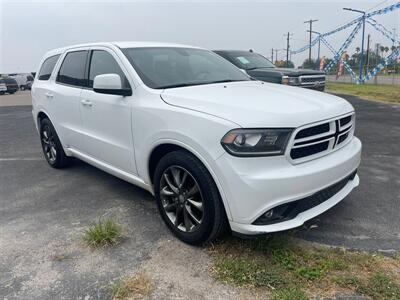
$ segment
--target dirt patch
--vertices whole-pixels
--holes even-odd
[[[202,248],[198,248],[187,245],[175,239],[161,241],[156,245],[150,255],[152,257],[143,265],[142,269],[152,278],[155,285],[151,297],[153,299],[254,299],[261,298],[266,299],[269,293],[254,291],[249,291],[244,288],[234,287],[219,282],[210,276],[210,269],[212,266],[212,261],[208,251]]]

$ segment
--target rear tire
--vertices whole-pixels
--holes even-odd
[[[51,167],[56,168],[62,168],[68,165],[71,159],[67,157],[55,130],[54,127],[48,118],[44,118],[40,123],[40,136],[42,147],[43,152],[47,162]]]
[[[214,239],[222,235],[228,227],[228,222],[223,204],[217,187],[211,175],[202,163],[195,157],[186,151],[178,150],[167,154],[161,159],[156,168],[154,176],[154,187],[157,204],[161,215],[168,228],[181,240],[186,243],[194,245],[198,245]]]

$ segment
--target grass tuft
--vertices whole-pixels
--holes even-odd
[[[372,274],[374,275],[369,279],[367,283],[363,284],[358,287],[358,292],[369,296],[374,299],[378,300],[391,299],[396,300],[400,299],[400,283],[394,281],[394,279],[390,276],[381,272]]]
[[[308,298],[304,291],[303,291],[297,287],[288,287],[290,288],[285,288],[278,290],[277,291],[273,293],[273,295],[272,299],[275,300],[307,300]]]
[[[101,247],[111,246],[116,244],[120,240],[122,236],[122,227],[113,219],[107,219],[105,220],[100,220],[85,230],[83,239],[88,246],[96,248]]]
[[[236,284],[242,286],[268,287],[274,289],[283,285],[286,283],[280,272],[276,270],[273,266],[266,268],[258,262],[252,261],[238,257],[223,257],[215,263],[215,268],[218,279],[224,282]]]
[[[127,278],[123,280],[119,281],[111,286],[112,296],[114,300],[131,299],[142,299],[147,296],[149,296],[152,291],[154,287],[153,283],[150,277],[146,273],[142,272],[131,278]]]

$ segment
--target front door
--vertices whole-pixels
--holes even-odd
[[[118,62],[118,58],[113,51],[106,48],[99,47],[92,50],[90,55],[88,75],[88,88],[82,90],[81,97],[81,113],[84,131],[83,147],[85,153],[94,158],[126,172],[133,174],[137,174],[134,157],[132,131],[131,113],[132,107],[132,98],[116,95],[103,94],[94,92],[92,88],[94,77],[98,75],[111,73],[120,75],[123,85],[128,88],[129,83]]]

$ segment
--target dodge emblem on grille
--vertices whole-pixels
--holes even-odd
[[[334,135],[334,140],[333,147],[334,149],[337,144],[338,139],[341,134],[347,131],[347,129],[345,129],[341,131],[340,132],[339,125],[339,120],[337,120],[336,119],[335,124],[336,129]]]

